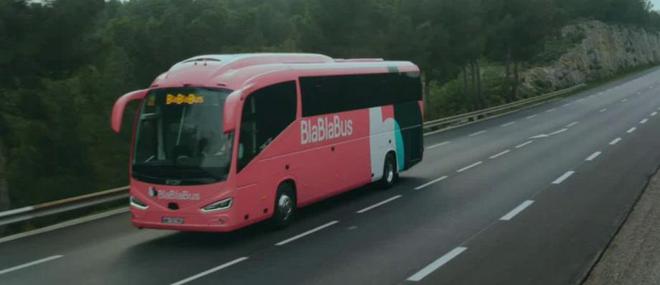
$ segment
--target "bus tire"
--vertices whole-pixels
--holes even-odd
[[[398,178],[398,174],[396,162],[396,158],[394,153],[391,152],[386,155],[383,170],[383,175],[380,181],[380,184],[382,188],[386,189],[390,188],[397,182]]]
[[[273,227],[277,229],[286,227],[290,224],[295,212],[296,208],[296,201],[295,192],[292,185],[289,183],[282,183],[278,188],[276,197],[274,205],[274,213],[271,219],[271,223]]]

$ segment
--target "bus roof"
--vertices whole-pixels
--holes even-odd
[[[308,76],[388,72],[418,72],[419,68],[410,62],[400,61],[388,61],[378,58],[348,59],[335,59],[321,54],[301,53],[254,53],[250,54],[216,55],[201,55],[184,60],[174,65],[166,72],[157,77],[152,84],[151,88],[191,86],[222,87],[232,89],[238,89],[256,78],[266,75],[287,75]]]

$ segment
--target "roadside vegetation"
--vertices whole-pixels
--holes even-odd
[[[96,0],[57,0],[34,3],[18,0],[0,0],[0,210],[48,201],[127,184],[129,132],[116,137],[109,129],[109,115],[114,100],[125,92],[145,87],[159,74],[176,62],[195,55],[213,53],[265,52],[317,52],[338,58],[379,57],[414,61],[422,68],[427,89],[428,115],[434,117],[456,114],[509,102],[535,94],[525,94],[520,88],[520,73],[528,67],[554,61],[580,39],[559,38],[558,31],[564,25],[586,19],[597,19],[611,24],[628,25],[655,31],[660,29],[660,17],[646,0],[331,0],[134,0],[124,2]]]

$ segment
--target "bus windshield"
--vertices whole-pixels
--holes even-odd
[[[209,184],[225,180],[229,171],[231,159],[233,133],[223,133],[223,119],[224,102],[231,91],[224,89],[184,88],[153,89],[145,98],[139,116],[132,170],[133,178],[146,182],[171,185],[188,185]]]

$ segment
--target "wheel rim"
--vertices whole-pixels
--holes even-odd
[[[281,195],[278,201],[278,207],[280,211],[283,215],[282,216],[282,220],[285,221],[289,219],[293,211],[293,201],[288,195],[284,194],[282,195]]]
[[[394,170],[391,162],[388,162],[387,167],[386,179],[387,183],[392,183],[392,182],[394,178]]]

